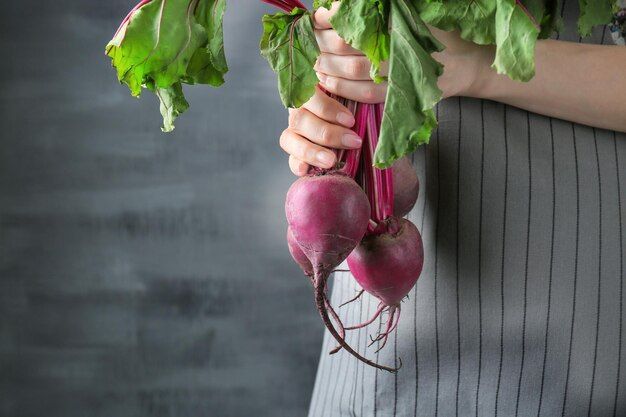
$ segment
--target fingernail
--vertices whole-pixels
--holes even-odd
[[[352,127],[353,126],[355,122],[355,118],[354,117],[351,113],[347,113],[341,112],[342,113],[338,113],[336,117],[337,121],[338,122],[343,125],[348,127]]]
[[[325,74],[318,72],[317,73],[318,78],[322,84],[326,83],[327,79],[327,76]]]
[[[348,148],[357,148],[361,147],[362,141],[362,140],[359,136],[352,134],[344,134],[342,137],[341,141],[342,145]]]
[[[316,158],[322,165],[329,167],[334,163],[334,156],[327,152],[321,151],[317,153]]]

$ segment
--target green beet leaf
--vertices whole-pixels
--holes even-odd
[[[163,130],[168,132],[174,129],[174,119],[188,108],[182,89],[181,83],[193,84],[197,83],[217,86],[223,83],[223,75],[228,71],[223,50],[222,21],[226,0],[153,0],[143,2],[130,14],[106,48],[106,53],[112,60],[112,65],[116,68],[119,81],[128,86],[133,96],[139,96],[143,87],[153,91],[161,101],[161,110],[164,122]]]
[[[434,38],[421,18],[417,9],[411,0],[390,0],[390,17],[391,21],[390,40],[390,53],[388,87],[379,141],[375,155],[375,165],[380,168],[391,166],[394,161],[413,151],[420,145],[428,142],[436,122],[432,107],[441,99],[441,92],[437,86],[437,80],[443,71],[443,67],[431,57],[432,53],[442,50],[443,46]]]
[[[268,61],[271,67],[276,73],[278,77],[278,86],[279,94],[284,105],[289,108],[295,108],[299,107],[311,98],[318,83],[318,78],[313,68],[320,52],[315,36],[311,15],[305,10],[296,8],[290,13],[284,13],[280,12],[272,15],[264,15],[263,20],[263,33],[260,45],[261,53]]]
[[[314,0],[313,5],[314,9],[317,9],[321,7],[328,9],[330,9],[332,5],[333,1],[334,0]]]
[[[224,76],[228,71],[224,48],[223,23],[223,18],[226,7],[226,0],[211,0],[209,1],[200,1],[197,5],[195,13],[195,17],[198,23],[204,27],[206,31],[208,42],[205,47],[197,50],[193,57],[188,70],[189,76],[193,79],[186,82],[189,83],[206,84],[218,87],[224,83]]]
[[[508,75],[511,79],[527,81],[534,75],[534,49],[540,28],[539,23],[544,18],[545,5],[543,0],[525,0],[525,5],[512,0],[433,0],[431,1],[418,1],[420,14],[424,21],[442,30],[458,30],[463,39],[482,45],[496,45],[497,49],[493,66],[500,73]]]
[[[552,33],[561,29],[562,21],[560,14],[559,0],[546,0],[545,5],[545,9],[544,14],[541,20],[541,31],[539,35],[539,39],[545,39],[550,37]]]
[[[521,81],[529,81],[535,74],[534,57],[534,50],[540,29],[528,13],[516,4],[515,0],[496,0],[497,6],[495,19],[496,37],[496,53],[493,66],[499,74],[507,74],[511,79]]]
[[[547,0],[521,0],[516,2],[516,6],[521,8],[531,19],[533,23],[541,30],[541,23],[546,12],[547,7],[549,7]]]
[[[366,55],[372,64],[371,71],[371,78],[378,83],[384,81],[384,77],[379,75],[380,64],[389,59],[390,47],[390,37],[388,29],[388,2],[380,0],[349,0],[341,2],[336,14],[330,20],[331,25],[346,42]]]
[[[616,0],[579,0],[579,5],[580,11],[578,23],[578,30],[581,36],[589,36],[593,27],[601,24],[605,24],[611,20],[613,15],[613,9],[616,5]]]
[[[184,96],[181,83],[178,82],[167,88],[155,88],[154,91],[160,101],[160,111],[162,115],[164,125],[162,129],[163,131],[168,132],[174,129],[174,120],[181,114],[189,108],[189,105]]]
[[[536,39],[549,37],[560,25],[560,0],[342,0],[330,22],[344,40],[366,55],[372,64],[371,78],[378,83],[384,80],[379,71],[382,62],[389,61],[388,90],[375,163],[379,167],[389,166],[395,160],[411,152],[420,144],[428,142],[432,129],[437,125],[432,108],[442,97],[436,83],[443,68],[430,55],[442,48],[429,31],[426,23],[444,30],[458,30],[462,38],[481,45],[496,45],[496,51],[493,66],[497,72],[519,81],[528,81],[534,76]],[[112,59],[119,81],[128,86],[132,95],[139,96],[144,88],[153,91],[159,99],[164,131],[173,131],[176,118],[190,107],[183,94],[183,84],[222,85],[228,68],[224,52],[223,19],[227,0],[141,0],[125,20],[106,48],[106,54]],[[314,93],[318,80],[313,67],[320,53],[316,40],[311,14],[296,7],[291,13],[278,13],[263,17],[263,36],[260,44],[261,52],[277,75],[279,94],[285,107],[301,107]],[[579,0],[580,12],[578,27],[582,36],[589,35],[594,26],[610,22],[615,7],[614,0]],[[331,8],[332,0],[314,0],[314,7]]]
[[[492,0],[434,0],[430,1],[422,1],[418,2],[420,11],[420,15],[424,21],[440,29],[448,31],[454,30],[458,30],[463,39],[482,45],[495,44],[495,24],[496,2]]]

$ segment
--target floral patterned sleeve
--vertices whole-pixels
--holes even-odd
[[[612,36],[613,40],[616,45],[626,46],[626,0],[618,0],[617,5],[617,11],[614,16],[612,23],[608,26]]]

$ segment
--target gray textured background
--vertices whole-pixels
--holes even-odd
[[[219,90],[203,87],[187,90],[192,109],[181,118],[173,135],[162,135],[156,99],[148,93],[137,102],[117,82],[102,49],[133,2],[125,0],[96,1],[64,0],[49,2],[22,0],[3,3],[0,18],[0,48],[3,52],[0,79],[0,409],[1,417],[252,416],[302,416],[308,405],[322,333],[306,281],[289,258],[284,239],[283,197],[292,179],[276,140],[287,119],[275,89],[275,77],[258,53],[259,19],[266,8],[256,1],[232,0],[226,21],[226,46],[231,69],[226,86]]]

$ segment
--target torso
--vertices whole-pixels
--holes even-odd
[[[490,101],[452,97],[438,106],[439,128],[429,145],[412,156],[422,184],[420,199],[408,217],[420,228],[425,246],[425,265],[420,280],[402,307],[402,318],[396,335],[378,355],[365,346],[376,327],[351,333],[346,340],[360,351],[384,364],[395,364],[400,357],[404,366],[396,375],[373,370],[343,352],[330,357],[326,354],[335,344],[326,334],[309,417],[325,416],[599,416],[626,415],[626,345],[623,333],[624,223],[626,213],[626,135],[552,119]],[[345,323],[363,322],[375,309],[376,301],[369,296],[342,309]],[[335,306],[352,297],[358,287],[348,274],[336,273],[332,301]],[[575,0],[567,0],[564,10],[565,29],[559,39],[580,41],[574,26],[578,10]],[[612,43],[610,30],[598,27],[586,43]]]

